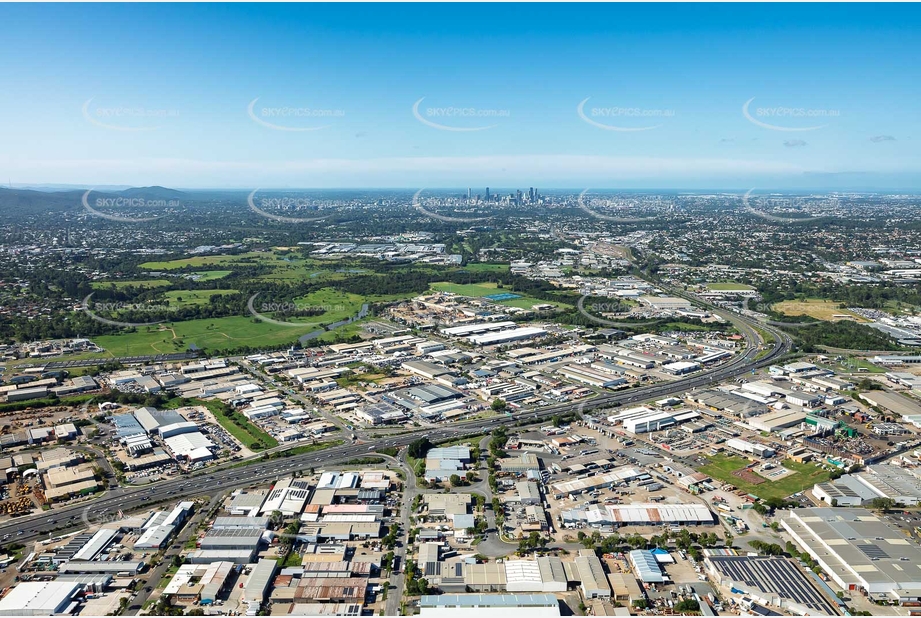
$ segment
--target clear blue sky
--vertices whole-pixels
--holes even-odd
[[[908,5],[597,5],[548,4],[328,5],[29,5],[0,5],[0,178],[13,184],[44,183],[158,185],[177,187],[457,187],[510,186],[638,188],[921,188],[919,141],[921,7]],[[432,115],[435,107],[474,109],[474,117]],[[321,110],[327,117],[279,116],[283,108]],[[787,115],[765,116],[765,108],[785,108]],[[617,114],[611,108],[639,110]]]

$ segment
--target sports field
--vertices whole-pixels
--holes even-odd
[[[800,316],[804,315],[825,321],[836,321],[848,319],[860,322],[870,321],[846,309],[840,308],[838,302],[820,299],[808,299],[804,301],[785,301],[773,305],[773,309],[778,312],[793,316]],[[835,317],[837,316],[848,316],[846,317]]]
[[[800,464],[792,461],[784,461],[782,466],[794,472],[774,482],[766,479],[758,483],[750,483],[732,473],[746,467],[750,462],[746,459],[732,455],[721,454],[716,456],[707,457],[708,463],[700,468],[701,472],[725,483],[729,483],[748,493],[753,494],[764,500],[773,497],[784,498],[809,488],[818,483],[827,481],[830,473],[811,463]]]

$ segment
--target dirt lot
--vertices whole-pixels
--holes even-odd
[[[774,305],[773,309],[779,312],[789,315],[806,315],[819,320],[830,321],[838,321],[848,319],[859,322],[868,322],[869,320],[847,310],[839,307],[839,303],[832,301],[816,299],[810,299],[805,301],[785,301]],[[847,317],[834,317],[836,316],[849,316]]]

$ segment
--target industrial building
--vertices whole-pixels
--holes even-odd
[[[554,618],[561,615],[558,599],[552,594],[447,594],[443,595],[426,595],[421,597],[419,604],[423,618],[465,618],[473,614],[487,618]]]
[[[309,484],[305,481],[297,481],[290,476],[277,482],[269,493],[266,499],[259,510],[260,515],[270,514],[276,510],[287,516],[299,515],[304,509],[310,494]]]
[[[770,458],[775,455],[775,451],[771,448],[761,444],[749,442],[738,438],[732,438],[724,442],[726,446],[747,455],[753,455],[760,458]]]
[[[532,453],[523,453],[516,457],[504,458],[499,459],[497,463],[500,470],[516,474],[525,474],[530,470],[540,470],[540,462],[538,456]]]
[[[599,388],[616,388],[627,384],[627,380],[622,377],[608,373],[593,370],[580,365],[566,365],[559,369],[559,373],[563,376],[571,380]]]
[[[563,526],[567,528],[592,527],[598,528],[637,525],[645,526],[666,525],[710,525],[714,523],[714,516],[706,506],[698,503],[684,504],[641,503],[618,505],[596,505],[565,510],[561,511],[560,516]]]
[[[645,407],[640,407],[626,410],[616,415],[609,417],[608,420],[615,423],[620,423],[626,431],[633,433],[645,433],[667,429],[688,421],[700,418],[700,413],[692,410],[666,411],[655,410]]]
[[[653,553],[648,550],[633,550],[628,553],[628,559],[631,566],[638,579],[644,583],[661,583],[665,581],[665,577]]]
[[[638,469],[631,466],[623,466],[605,473],[582,479],[576,479],[554,483],[552,487],[558,493],[570,495],[576,495],[592,491],[601,488],[608,488],[640,478],[644,473]]]
[[[836,615],[837,611],[795,563],[790,559],[778,556],[733,556],[712,555],[708,552],[704,562],[706,569],[719,584],[739,590],[763,603],[777,607],[797,615]]]
[[[235,492],[228,507],[230,514],[236,516],[253,516],[257,515],[268,493],[267,491],[255,490],[248,490]]]
[[[258,563],[252,568],[250,575],[243,587],[241,601],[248,605],[248,609],[247,614],[255,615],[265,600],[268,590],[277,568],[277,561],[273,559],[260,559]]]
[[[566,591],[568,582],[567,576],[561,560],[557,557],[544,556],[534,560],[507,560],[504,564],[505,568],[506,590],[513,593],[530,592],[549,593]]]
[[[502,321],[500,322],[490,322],[470,324],[454,327],[445,328],[441,329],[442,334],[452,337],[462,337],[513,328],[517,325],[511,321]]]
[[[541,495],[537,483],[530,481],[521,481],[516,484],[516,496],[511,499],[526,505],[536,505],[541,503]]]
[[[806,551],[843,590],[865,593],[872,599],[884,602],[915,603],[921,599],[921,548],[868,510],[859,508],[836,508],[819,507],[790,510],[781,520],[781,524],[801,550]]]
[[[834,499],[838,506],[861,506],[877,498],[886,498],[901,506],[917,506],[921,501],[921,479],[910,471],[891,465],[879,464],[854,474],[845,475],[833,481],[818,484],[813,488],[817,498],[831,505]]]
[[[80,600],[76,597],[83,587],[77,582],[57,581],[41,582],[35,581],[19,583],[6,594],[0,601],[0,616],[49,616],[57,614],[72,614]]]
[[[503,331],[473,336],[469,337],[469,341],[478,346],[501,345],[534,338],[545,335],[547,331],[545,329],[537,327],[522,327]]]
[[[180,603],[187,604],[199,603],[203,605],[211,605],[217,600],[218,596],[226,587],[234,566],[233,562],[216,562],[209,564],[182,564],[162,593]]]
[[[789,409],[782,409],[770,413],[755,417],[749,417],[745,419],[745,422],[754,429],[771,433],[801,424],[806,418],[806,413]]]
[[[595,599],[611,599],[611,590],[601,562],[593,550],[589,549],[580,549],[573,563],[577,572],[579,584],[583,596],[586,600]]]

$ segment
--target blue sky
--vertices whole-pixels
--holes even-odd
[[[40,183],[158,185],[178,187],[425,187],[508,186],[723,189],[921,189],[918,118],[921,8],[909,5],[600,5],[596,4],[278,5],[0,5],[0,79],[0,178],[15,184]]]

